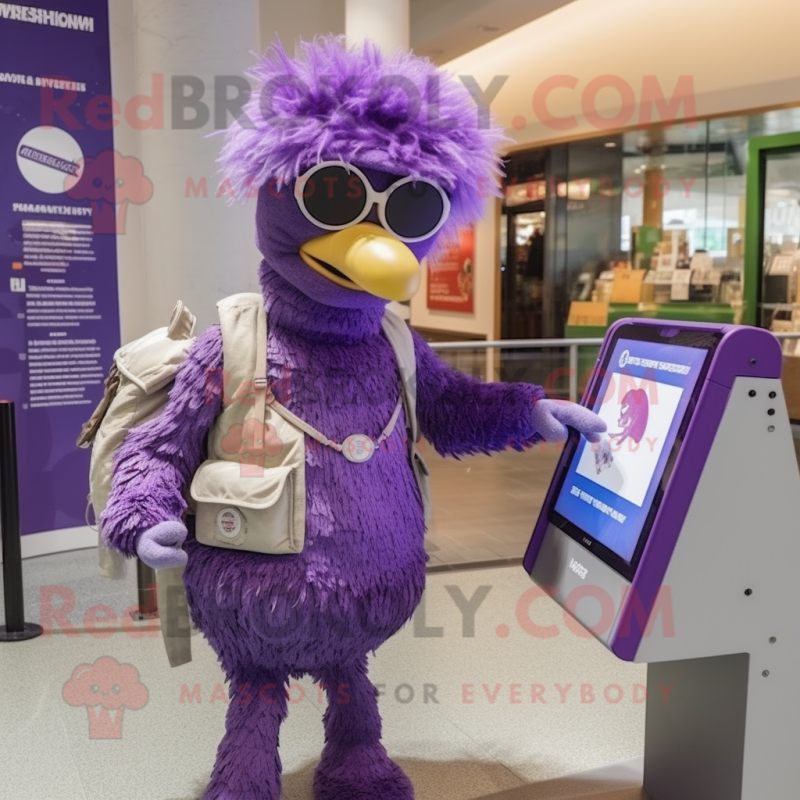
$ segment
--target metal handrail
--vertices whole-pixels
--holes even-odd
[[[434,351],[453,351],[495,349],[499,350],[522,349],[546,349],[564,347],[569,349],[569,398],[576,403],[578,399],[578,348],[582,346],[601,346],[603,338],[571,338],[569,339],[534,339],[482,340],[447,342],[434,342],[429,344]],[[796,332],[776,332],[772,334],[779,340],[800,339],[800,331]]]
[[[577,347],[582,346],[596,346],[602,344],[603,338],[572,338],[570,339],[539,339],[480,340],[449,342],[436,342],[430,343],[430,347],[435,350],[460,350],[483,349],[523,349],[544,348],[567,347],[573,345]]]

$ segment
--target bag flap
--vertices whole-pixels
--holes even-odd
[[[181,364],[185,361],[189,351],[194,342],[193,333],[196,320],[193,314],[179,301],[173,310],[169,325],[155,330],[136,340],[120,348],[115,354],[114,361],[120,373],[128,380],[138,387],[141,392],[148,395],[164,387],[173,380]]]
[[[260,468],[234,461],[210,460],[203,463],[196,472],[190,488],[190,495],[197,502],[216,503],[254,509],[265,509],[274,505],[282,495],[286,482],[294,469],[289,466],[281,466]]]
[[[115,355],[115,362],[121,374],[135,385],[145,394],[150,394],[158,390],[174,379],[178,369],[185,360],[195,339],[181,339],[177,340],[170,338],[168,329],[164,326],[119,349]]]

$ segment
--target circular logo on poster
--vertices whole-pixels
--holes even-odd
[[[16,157],[19,170],[28,183],[41,192],[52,194],[64,193],[75,185],[80,178],[83,170],[83,153],[77,141],[68,133],[60,128],[39,126],[30,130],[20,139],[16,149]]]
[[[627,349],[621,353],[619,361],[619,367],[624,368],[628,364],[630,357],[630,353]]]
[[[230,539],[234,539],[238,537],[242,529],[243,521],[241,513],[235,508],[228,507],[219,511],[216,518],[217,527],[220,534],[226,538]]]

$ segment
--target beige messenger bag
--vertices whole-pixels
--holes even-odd
[[[403,407],[408,420],[411,462],[428,518],[429,501],[427,470],[415,447],[417,439],[415,358],[410,330],[402,319],[387,309],[382,327],[395,352],[402,378],[394,413],[376,442],[361,433],[349,436],[341,443],[334,442],[283,407],[273,396],[267,382],[267,319],[261,294],[247,293],[232,296],[218,303],[227,385],[234,400],[225,404],[208,437],[208,459],[197,469],[189,491],[195,515],[195,536],[203,545],[275,555],[297,554],[304,549],[306,522],[305,462],[305,434],[340,453],[347,460],[357,463],[368,460],[380,443],[392,433]]]

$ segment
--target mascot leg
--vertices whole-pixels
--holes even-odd
[[[281,791],[281,764],[278,752],[279,728],[287,713],[286,676],[256,670],[236,672],[231,675],[230,698],[226,720],[226,732],[218,747],[216,761],[211,780],[204,795],[204,800],[279,800]]]
[[[381,720],[377,704],[378,693],[367,675],[367,657],[363,656],[356,663],[317,671],[313,677],[325,688],[328,698],[328,707],[324,717],[326,744],[314,781],[315,800],[413,800],[414,794],[411,783],[400,767],[389,758],[381,742]]]

